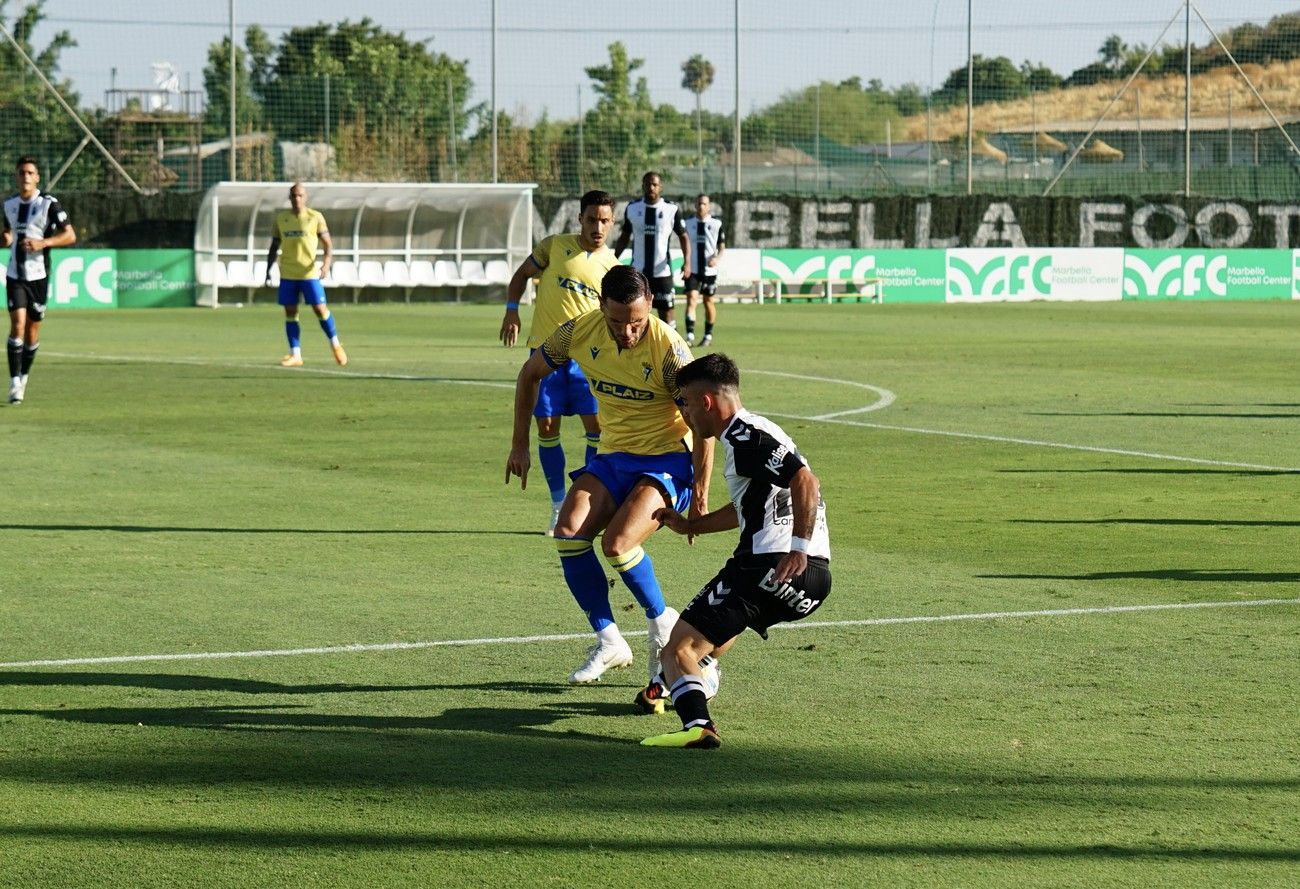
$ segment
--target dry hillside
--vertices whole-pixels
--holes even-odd
[[[1051,131],[1053,122],[1095,121],[1123,85],[1123,80],[1036,94],[1032,103],[1029,98],[1008,102],[985,103],[974,108],[974,126],[980,132],[990,132],[1031,127],[1036,119],[1039,130]],[[1200,117],[1225,117],[1230,109],[1239,120],[1266,114],[1235,68],[1228,65],[1193,77],[1193,115]],[[1179,121],[1183,119],[1184,85],[1181,73],[1148,78],[1139,76],[1112,109],[1108,119],[1137,117],[1138,97],[1143,121]],[[1276,115],[1284,117],[1300,112],[1300,59],[1265,66],[1244,65],[1242,68]],[[966,107],[954,106],[933,113],[933,138],[938,142],[966,133]],[[926,138],[926,117],[924,113],[903,120],[903,140],[922,141]]]

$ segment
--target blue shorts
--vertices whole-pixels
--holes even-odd
[[[278,289],[278,304],[282,306],[295,306],[299,304],[299,298],[308,305],[317,305],[326,303],[325,291],[320,279],[285,279],[281,278]]]
[[[533,416],[539,418],[580,415],[596,415],[597,404],[584,373],[574,360],[570,360],[542,379]]]
[[[649,478],[658,482],[666,492],[675,509],[684,513],[689,507],[692,497],[693,470],[692,455],[688,452],[649,456],[612,452],[597,455],[585,466],[570,473],[570,478],[576,480],[584,473],[592,473],[602,482],[617,504],[622,505],[640,478]]]

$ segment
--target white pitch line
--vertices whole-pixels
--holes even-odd
[[[881,395],[881,400],[863,408],[811,416],[763,411],[766,415],[777,418],[830,423],[891,431],[1096,453],[1233,468],[1292,473],[1300,473],[1300,467],[1287,467],[1175,455],[1126,449],[1065,443],[1025,438],[867,422],[844,419],[846,415],[880,409],[893,402],[894,394],[888,390],[855,381],[762,370],[749,370],[745,372],[850,386],[869,390]],[[267,364],[227,363],[196,359],[175,359],[50,352],[52,357],[179,365],[222,367],[331,375],[360,378],[405,380],[514,389],[514,383],[399,374],[366,373],[326,368],[295,368],[290,371]]]
[[[401,642],[244,651],[112,656],[36,660],[0,663],[0,668],[96,665],[146,662],[208,660],[350,653],[420,650],[434,648],[485,645],[523,644],[591,639],[590,633],[541,635],[412,642]],[[983,621],[1179,610],[1300,605],[1300,598],[1294,598],[1112,606],[881,618],[837,621],[809,621],[774,625],[773,630],[856,627],[963,621]],[[645,631],[636,631],[623,634],[627,636],[645,636]]]

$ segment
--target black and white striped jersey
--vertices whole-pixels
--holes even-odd
[[[719,438],[725,453],[724,473],[730,497],[739,517],[740,537],[735,554],[789,553],[793,529],[793,510],[789,485],[796,473],[807,464],[792,440],[776,423],[746,410],[740,410]],[[807,555],[830,559],[830,546],[824,499],[820,501]]]
[[[17,193],[9,197],[3,203],[5,230],[13,233],[13,241],[6,276],[18,280],[34,281],[48,278],[49,270],[49,249],[32,253],[23,249],[22,242],[26,237],[47,238],[67,227],[68,217],[57,199],[50,195],[38,192],[30,201],[24,201]]]
[[[632,266],[643,272],[648,279],[661,278],[672,274],[669,257],[671,236],[685,232],[679,206],[663,198],[653,204],[647,204],[643,197],[630,203],[626,208],[622,231],[631,234]]]
[[[701,220],[698,215],[689,217],[684,223],[688,239],[691,246],[691,268],[684,271],[685,275],[717,276],[718,271],[717,267],[708,267],[708,260],[718,254],[720,248],[725,247],[725,232],[720,219],[711,216]]]

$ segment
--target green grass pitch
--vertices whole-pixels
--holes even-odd
[[[584,632],[543,529],[550,510],[537,462],[527,492],[503,484],[513,378],[526,352],[498,344],[499,306],[447,305],[335,307],[352,366],[339,373],[309,315],[303,317],[306,369],[281,370],[282,325],[276,308],[51,313],[24,405],[0,407],[6,473],[0,587],[0,886],[790,886],[1295,886],[1300,868],[1300,397],[1296,302],[995,306],[722,306],[716,343],[741,363],[746,405],[783,423],[821,476],[832,528],[834,592],[815,619],[837,625],[776,629],[767,643],[750,634],[728,655],[715,711],[725,745],[714,752],[649,750],[636,742],[677,722],[631,712],[642,661],[590,688],[565,685],[584,640],[500,641]],[[671,603],[681,607],[730,553],[731,533],[685,542],[664,532],[647,544]],[[470,640],[472,644],[308,654],[38,665],[26,662]],[[645,631],[621,586],[613,595],[625,631]],[[1177,604],[1213,607],[1100,612],[1094,609]],[[582,445],[579,425],[564,428],[571,461]],[[886,623],[881,619],[955,615],[969,620]],[[711,498],[726,500],[719,468]]]

